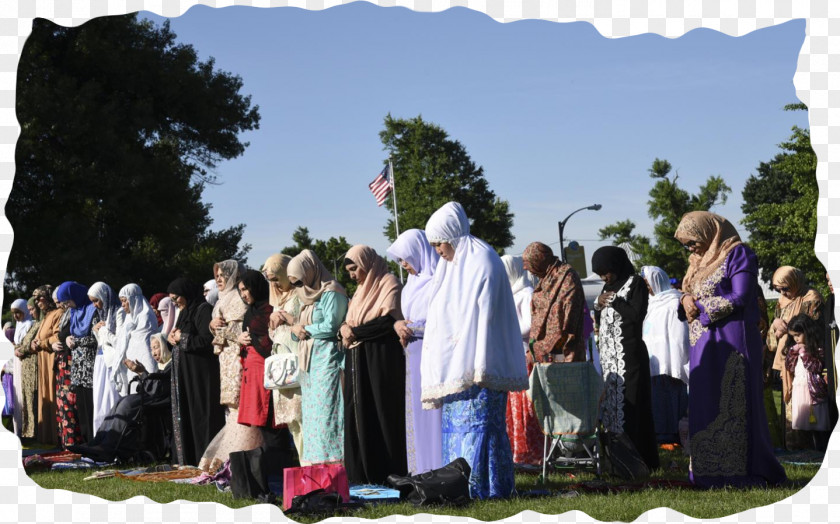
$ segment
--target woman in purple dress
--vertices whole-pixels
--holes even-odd
[[[774,485],[786,481],[785,473],[772,451],[763,400],[762,355],[763,348],[759,328],[757,261],[755,254],[742,243],[733,225],[723,217],[707,212],[699,211],[685,214],[674,235],[690,253],[688,271],[683,281],[680,316],[688,321],[691,346],[689,386],[689,427],[691,455],[691,478],[696,485],[705,487]]]

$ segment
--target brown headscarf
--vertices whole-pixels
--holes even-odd
[[[262,270],[269,282],[269,288],[270,294],[269,303],[276,308],[282,307],[286,302],[294,296],[294,289],[291,285],[287,273],[287,268],[292,257],[282,254],[273,254],[264,263]],[[276,282],[271,280],[276,278]]]
[[[400,303],[400,293],[402,286],[396,276],[391,273],[385,260],[377,254],[375,250],[365,245],[355,245],[347,253],[345,258],[350,260],[366,273],[365,281],[359,285],[350,302],[346,317],[346,323],[352,327],[356,327],[367,322],[386,315],[390,315],[396,319],[402,319]]]
[[[806,277],[802,271],[792,266],[782,266],[775,271],[771,282],[774,287],[787,287],[794,298],[790,299],[783,296],[779,296],[778,303],[781,313],[780,318],[787,323],[795,316],[801,313],[807,313],[811,315],[812,311],[803,311],[803,304],[810,302],[814,302],[821,306],[823,299],[819,292],[808,286]],[[780,371],[784,374],[784,362],[785,358],[784,351],[789,345],[789,335],[785,334],[777,339],[773,368]],[[816,307],[817,312],[822,308]]]
[[[301,301],[305,306],[312,305],[317,302],[324,291],[331,291],[346,295],[346,291],[326,268],[313,251],[306,249],[289,261],[286,271],[287,277],[293,277],[305,284],[296,290]]]
[[[524,268],[536,275],[542,275],[533,293],[531,301],[531,326],[530,337],[534,340],[533,349],[538,361],[548,361],[552,352],[562,352],[566,362],[585,360],[585,354],[582,335],[584,298],[583,289],[578,275],[570,265],[562,263],[553,253],[550,247],[540,242],[533,242],[527,246],[523,255]]]
[[[690,241],[696,242],[700,247],[705,248],[703,255],[691,254],[689,258],[689,267],[683,281],[683,291],[687,293],[694,293],[701,283],[706,279],[722,264],[731,250],[741,243],[741,239],[734,226],[726,219],[716,214],[705,211],[695,211],[684,215],[674,235],[677,240],[684,244]]]

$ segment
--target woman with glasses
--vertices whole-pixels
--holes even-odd
[[[201,286],[185,278],[178,278],[166,288],[170,298],[180,311],[175,326],[167,338],[173,349],[173,384],[172,395],[173,417],[173,441],[176,462],[181,465],[197,465],[211,440],[224,425],[224,412],[218,401],[220,396],[219,359],[213,354],[212,335],[209,328],[213,309],[204,299]]]
[[[688,270],[683,282],[679,314],[689,322],[689,336],[691,345],[689,379],[689,428],[691,455],[691,480],[701,487],[776,485],[786,480],[785,472],[773,454],[763,400],[763,346],[759,330],[758,281],[758,265],[756,256],[741,240],[733,225],[723,217],[707,212],[699,211],[685,214],[674,235],[690,252]]]
[[[287,274],[291,285],[297,288],[297,294],[302,304],[300,320],[290,328],[294,338],[299,341],[300,375],[302,402],[303,453],[300,458],[301,464],[340,462],[344,455],[344,408],[341,387],[341,371],[345,356],[338,344],[337,334],[348,309],[348,299],[344,289],[311,250],[304,250],[288,263]]]
[[[30,350],[38,352],[38,382],[37,391],[38,397],[36,438],[41,442],[47,444],[56,444],[58,440],[58,425],[56,415],[56,387],[54,367],[55,356],[52,350],[52,344],[58,341],[59,321],[63,311],[58,309],[52,298],[52,287],[48,285],[38,287],[34,292],[33,296],[40,311],[42,320],[35,338],[31,343]]]
[[[806,277],[802,271],[791,266],[782,266],[775,271],[772,280],[773,287],[780,293],[775,312],[775,319],[772,323],[768,337],[771,349],[774,349],[773,369],[780,372],[782,381],[782,416],[784,420],[783,437],[785,448],[791,450],[801,449],[810,446],[810,442],[799,431],[793,430],[791,404],[785,401],[791,391],[793,374],[784,367],[788,348],[794,345],[793,338],[789,336],[787,326],[789,321],[799,314],[805,314],[813,319],[821,322],[823,298],[819,292],[808,285]]]
[[[263,266],[263,274],[269,284],[269,303],[274,307],[269,322],[269,331],[273,344],[272,354],[282,352],[298,354],[298,342],[292,338],[291,327],[299,322],[302,304],[287,275],[287,270],[291,257],[287,255],[276,254],[269,257]],[[302,455],[303,445],[301,401],[301,389],[297,387],[272,391],[272,398],[274,413],[274,424],[287,426],[294,440],[298,455]]]
[[[602,406],[604,428],[615,433],[625,433],[633,443],[640,456],[652,471],[660,466],[651,403],[651,387],[649,353],[643,337],[643,323],[648,310],[649,294],[644,279],[638,275],[625,250],[615,246],[605,246],[595,251],[592,258],[592,270],[604,280],[604,287],[595,304],[596,324],[600,326],[598,342],[601,366],[605,384]]]
[[[229,457],[231,452],[258,448],[262,442],[259,429],[238,423],[242,378],[241,347],[238,341],[243,329],[242,324],[248,306],[240,297],[238,286],[245,269],[244,265],[235,260],[227,260],[214,264],[213,269],[218,298],[213,309],[213,319],[210,323],[210,331],[214,334],[213,342],[214,354],[218,356],[220,375],[220,396],[218,401],[225,411],[225,425],[213,439],[208,446],[199,462],[199,468],[210,473],[215,473]]]

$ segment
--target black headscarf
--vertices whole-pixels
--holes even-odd
[[[268,300],[270,292],[268,282],[264,276],[258,271],[249,268],[242,276],[241,281],[245,288],[249,290],[251,296],[254,300],[253,306],[256,306],[260,303]]]
[[[595,251],[592,257],[592,269],[596,274],[605,275],[608,273],[614,273],[617,277],[612,283],[604,285],[604,291],[617,291],[626,283],[627,279],[635,273],[635,269],[625,250],[616,246],[604,246]]]
[[[268,281],[259,271],[248,269],[241,277],[241,283],[250,293],[254,301],[247,309],[243,319],[243,328],[247,328],[251,335],[252,345],[264,358],[270,354],[271,344],[268,334],[268,321],[273,308],[269,303],[270,292]]]
[[[172,281],[167,288],[167,292],[182,297],[186,300],[186,307],[178,316],[176,328],[183,330],[183,327],[189,322],[193,315],[194,311],[202,302],[206,302],[203,296],[203,287],[187,278],[183,277]]]

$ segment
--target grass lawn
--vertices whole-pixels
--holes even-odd
[[[519,493],[546,488],[558,494],[541,497],[517,497],[501,501],[479,501],[460,508],[417,508],[408,503],[388,504],[367,507],[350,513],[354,517],[374,519],[394,514],[426,513],[465,516],[487,521],[503,519],[527,510],[548,514],[558,514],[572,510],[580,510],[601,521],[632,521],[649,509],[667,507],[696,518],[717,518],[760,506],[768,505],[789,497],[804,487],[818,471],[819,465],[805,466],[784,465],[790,482],[780,488],[743,490],[727,489],[702,491],[689,489],[655,488],[606,494],[585,492],[569,493],[570,487],[578,483],[596,480],[593,474],[580,471],[572,472],[574,479],[565,471],[555,471],[550,475],[546,486],[537,485],[537,475],[517,474],[516,485]],[[91,494],[109,500],[119,501],[141,495],[162,503],[180,500],[217,502],[233,508],[243,507],[256,503],[252,500],[235,499],[228,493],[222,493],[212,486],[197,486],[169,483],[148,483],[112,478],[82,481],[91,471],[32,472],[31,478],[42,487],[50,489],[70,489],[75,492]],[[661,460],[666,469],[655,472],[653,479],[686,480],[688,461],[679,450],[670,451],[660,450]],[[301,522],[317,522],[320,518],[296,517]]]

